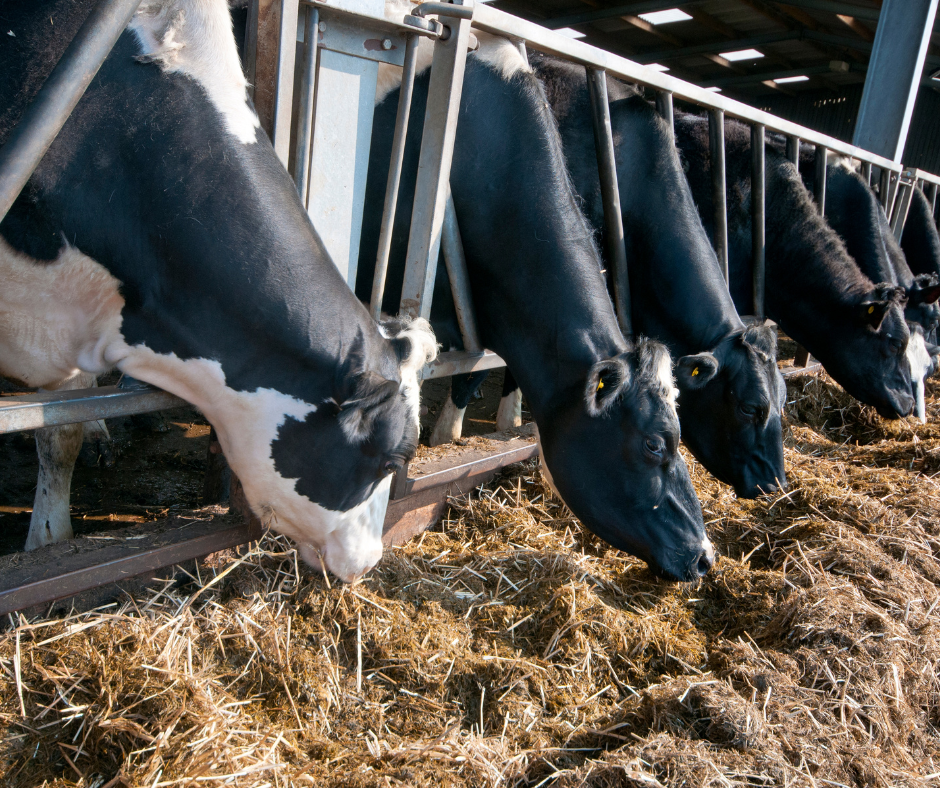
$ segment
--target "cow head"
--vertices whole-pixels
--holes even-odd
[[[905,355],[910,335],[904,316],[906,298],[902,288],[883,283],[845,305],[842,323],[829,326],[830,341],[813,351],[833,377],[854,397],[874,407],[883,418],[894,419],[910,415],[914,405],[911,390],[910,368]]]
[[[940,325],[940,285],[936,274],[920,274],[915,276],[910,287],[906,288],[907,304],[905,311],[905,315],[908,321],[919,325],[924,329],[924,334],[928,335]]]
[[[557,410],[557,417],[540,429],[541,451],[547,474],[555,489],[589,529],[614,546],[644,559],[655,573],[674,580],[690,580],[703,576],[714,563],[714,550],[704,531],[701,509],[693,489],[685,462],[678,452],[679,428],[669,353],[662,344],[640,338],[631,350],[593,364],[582,392],[571,392],[569,401]]]
[[[776,364],[776,331],[767,325],[728,334],[712,351],[681,357],[676,364],[676,378],[679,391],[679,410],[684,428],[683,439],[697,459],[716,477],[733,486],[739,497],[752,498],[776,489],[785,489],[786,482],[781,432],[781,415],[786,395],[785,385]]]

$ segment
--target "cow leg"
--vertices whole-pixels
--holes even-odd
[[[432,447],[449,443],[461,437],[463,417],[468,404],[475,392],[481,387],[489,372],[484,371],[463,375],[456,375],[451,378],[451,392],[437,421],[429,442]]]
[[[71,481],[75,463],[81,449],[85,426],[81,423],[37,429],[35,433],[39,466],[36,491],[28,536],[24,549],[29,550],[73,538],[73,533],[69,510]],[[70,390],[92,387],[95,376],[82,373],[65,382],[56,390]]]
[[[505,371],[505,375],[501,399],[497,413],[496,422],[497,432],[521,426],[522,422],[521,408],[522,404],[522,393],[515,381],[508,367]]]

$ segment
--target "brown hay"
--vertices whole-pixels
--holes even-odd
[[[287,542],[268,535],[256,550],[206,561],[197,577],[155,584],[151,595],[56,619],[16,620],[0,638],[0,776],[10,786],[397,786],[928,786],[940,783],[940,485],[940,389],[930,385],[932,423],[884,422],[823,377],[789,381],[787,455],[791,490],[759,501],[742,501],[689,461],[711,534],[722,555],[710,577],[698,584],[668,585],[653,578],[642,563],[611,549],[583,529],[544,485],[533,463],[453,505],[443,526],[386,555],[379,567],[357,586],[332,585],[300,564]]]

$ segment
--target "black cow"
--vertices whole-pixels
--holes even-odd
[[[901,239],[901,246],[910,269],[915,275],[930,274],[940,277],[940,234],[934,219],[930,203],[919,187],[915,187]]]
[[[381,557],[381,533],[392,472],[413,455],[418,434],[418,371],[436,351],[433,336],[424,322],[376,324],[349,290],[330,259],[249,104],[225,0],[149,0],[143,4],[0,227],[0,315],[0,372],[33,386],[63,387],[81,371],[98,374],[112,367],[178,395],[199,408],[212,424],[254,511],[272,527],[296,540],[303,558],[352,581]],[[94,4],[93,0],[5,3],[0,68],[0,144],[7,135]],[[38,446],[55,462],[68,462],[53,437]]]
[[[667,124],[635,88],[608,78],[611,121],[629,271],[633,329],[665,343],[677,360],[675,364],[682,438],[699,461],[716,477],[733,486],[740,497],[752,497],[786,485],[780,422],[786,389],[776,364],[776,332],[772,327],[756,326],[746,329],[737,313],[692,198]],[[603,225],[603,209],[586,76],[583,67],[535,54],[531,61],[538,77],[543,81],[560,130],[571,177],[586,215],[599,233]]]
[[[940,309],[936,303],[940,293],[936,275],[929,274],[913,275],[895,238],[880,202],[873,191],[848,161],[840,158],[827,166],[825,215],[827,221],[843,240],[847,250],[864,274],[874,281],[888,282],[903,289],[906,298],[905,315],[910,333],[906,354],[910,369],[916,414],[921,421],[925,421],[924,380],[933,367],[925,339],[935,330],[940,318]],[[801,158],[801,170],[805,180],[814,169],[814,153]]]
[[[560,495],[586,526],[613,545],[645,559],[652,569],[670,578],[689,579],[703,575],[713,563],[713,551],[704,531],[700,508],[678,448],[679,431],[669,353],[664,346],[648,340],[626,341],[620,332],[606,288],[592,231],[581,213],[565,173],[560,139],[541,86],[510,42],[480,34],[481,48],[467,60],[450,180],[463,238],[482,342],[503,356],[525,394],[538,428],[544,465]],[[357,289],[361,298],[369,297],[398,96],[395,91],[376,107]],[[420,135],[427,98],[428,75],[417,78],[398,206],[412,205]],[[461,347],[445,268],[438,266],[431,320],[445,348]],[[384,306],[396,308],[410,224],[409,211],[398,209]]]
[[[766,150],[766,313],[789,335],[809,350],[851,395],[875,407],[882,416],[893,419],[910,414],[913,404],[910,374],[905,354],[909,333],[903,314],[904,292],[890,283],[874,283],[862,274],[837,235],[820,216],[794,165],[770,144]],[[750,134],[748,126],[731,120],[725,122],[729,252],[732,299],[741,314],[753,310],[752,293],[750,205]],[[714,217],[709,160],[708,121],[704,117],[679,112],[676,116],[676,135],[694,197],[709,235],[714,238]]]

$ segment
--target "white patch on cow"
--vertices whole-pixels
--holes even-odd
[[[925,394],[925,379],[929,373],[932,365],[931,359],[926,347],[923,334],[920,326],[911,326],[911,335],[907,346],[906,355],[910,368],[913,391],[915,402],[915,412],[918,419],[921,423],[926,423]]]
[[[673,373],[671,356],[667,353],[663,353],[660,358],[658,367],[656,373],[657,377],[667,401],[673,412],[677,415],[676,405],[679,392],[675,384]]]
[[[129,27],[138,37],[142,58],[156,62],[165,72],[185,74],[198,82],[206,92],[211,102],[224,118],[227,130],[244,144],[255,143],[260,122],[247,101],[247,84],[242,71],[232,30],[232,23],[226,0],[143,0]]]
[[[67,244],[53,263],[42,263],[15,251],[0,237],[0,345],[0,371],[30,387],[57,388],[83,371],[101,375],[113,365],[105,359],[105,348],[113,338],[120,335],[121,313],[124,302],[118,291],[118,282],[105,268]]]
[[[522,391],[518,388],[501,398],[496,417],[496,425],[497,431],[502,431],[522,426]]]
[[[419,376],[424,366],[435,360],[440,349],[430,323],[423,317],[404,322],[404,327],[392,338],[397,339],[407,339],[410,343],[411,350],[400,366],[401,386],[400,390],[404,394],[414,420],[418,424],[420,413],[420,383]],[[382,336],[387,336],[383,329]]]
[[[479,46],[475,53],[478,58],[492,66],[506,79],[520,71],[530,72],[531,68],[514,44],[507,39],[480,31],[474,30],[473,34],[479,42]],[[378,79],[375,103],[379,104],[390,93],[399,87],[402,77],[402,68],[380,62],[378,72]],[[385,18],[400,24],[403,17],[411,13],[413,5],[409,0],[386,0]],[[421,36],[418,46],[416,65],[416,75],[430,67],[433,56],[433,42]]]
[[[850,172],[856,173],[860,173],[862,161],[845,156],[838,156],[832,157],[831,153],[827,163],[834,166],[839,166]]]
[[[431,447],[448,444],[460,438],[462,434],[462,425],[466,408],[457,408],[452,399],[448,397],[439,416],[429,441]]]
[[[702,550],[709,563],[709,567],[713,565],[715,560],[715,553],[713,545],[706,535],[702,544]]]

